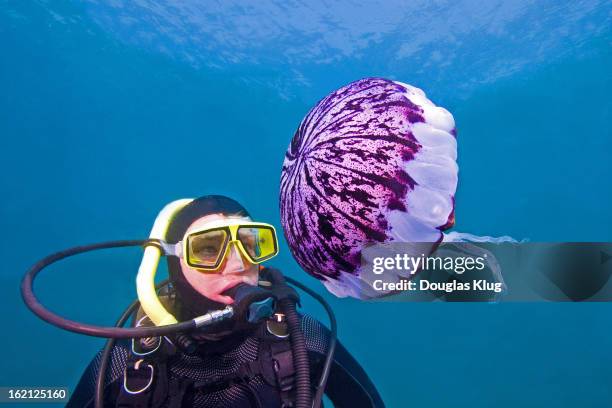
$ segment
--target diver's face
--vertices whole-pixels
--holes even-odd
[[[230,243],[225,258],[217,270],[213,271],[200,271],[187,265],[182,257],[180,259],[181,268],[184,275],[189,284],[193,287],[201,294],[211,300],[225,304],[230,304],[234,302],[231,297],[222,295],[223,292],[241,283],[253,285],[257,285],[258,279],[258,266],[251,263],[245,258],[234,244]],[[191,224],[187,230],[186,235],[193,231],[206,227],[206,225],[214,221],[233,219],[244,221],[252,221],[247,217],[229,217],[222,214],[211,214],[198,219]]]

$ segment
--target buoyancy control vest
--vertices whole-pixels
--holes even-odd
[[[130,351],[115,403],[115,407],[165,407],[198,406],[197,401],[206,401],[206,395],[215,395],[218,399],[249,398],[248,406],[257,407],[293,407],[295,384],[295,369],[287,324],[284,315],[277,313],[250,332],[233,334],[232,338],[199,342],[196,354],[188,357],[169,337],[144,338],[131,340]],[[216,370],[214,362],[211,367],[207,367],[206,359],[218,361],[219,356],[223,356],[223,352],[230,354],[238,352],[243,354],[245,358],[234,360],[226,367]],[[136,326],[144,326],[152,324],[146,315],[139,312],[135,319]]]

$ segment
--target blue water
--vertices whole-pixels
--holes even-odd
[[[416,85],[454,114],[458,128],[460,179],[457,197],[457,231],[543,240],[612,240],[612,141],[610,137],[611,51],[611,7],[609,2],[508,1],[384,2],[366,5],[349,2],[252,2],[142,1],[136,2],[0,1],[0,219],[2,268],[0,290],[4,321],[0,386],[73,386],[102,341],[57,330],[30,315],[18,295],[19,278],[31,263],[50,252],[72,245],[106,240],[145,237],[158,210],[172,199],[215,193],[229,195],[241,201],[257,218],[279,224],[278,193],[280,169],[286,147],[300,120],[317,100],[340,86],[364,76],[384,76]],[[364,366],[390,407],[576,407],[608,407],[612,401],[612,354],[610,304],[432,304],[364,303],[349,299],[337,299],[299,269],[283,241],[282,252],[272,263],[326,295],[338,315],[340,339]],[[40,278],[39,295],[54,310],[92,323],[111,324],[135,295],[134,280],[140,252],[130,249],[81,256],[52,268]],[[305,300],[304,307],[325,321],[324,313],[311,301]]]

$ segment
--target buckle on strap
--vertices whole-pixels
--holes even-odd
[[[152,337],[142,338],[138,340],[140,348],[145,348],[144,352],[136,351],[136,339],[134,338],[131,339],[131,350],[134,355],[139,356],[146,356],[155,352],[161,348],[162,342],[162,336],[157,337]],[[145,326],[144,320],[146,319],[150,320],[147,315],[145,315],[139,319],[134,327],[141,327]]]
[[[127,367],[124,370],[124,374],[123,387],[126,392],[133,395],[139,394],[145,391],[152,385],[154,374],[154,366],[148,363],[147,362],[146,366],[150,371],[150,376],[145,386],[139,389],[135,390],[128,388],[127,380],[128,374],[128,368],[133,372],[137,372],[141,369],[140,366],[144,361],[142,358],[135,363],[133,368]]]

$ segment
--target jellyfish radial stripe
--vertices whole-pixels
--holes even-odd
[[[293,255],[303,269],[323,282],[329,290],[339,296],[368,297],[379,296],[359,280],[361,251],[367,244],[397,241],[428,242],[436,243],[442,240],[442,231],[454,225],[454,196],[457,184],[456,145],[454,120],[449,112],[434,105],[419,88],[381,78],[365,78],[343,87],[324,98],[307,114],[294,135],[284,160],[281,177],[280,207],[283,229]]]

